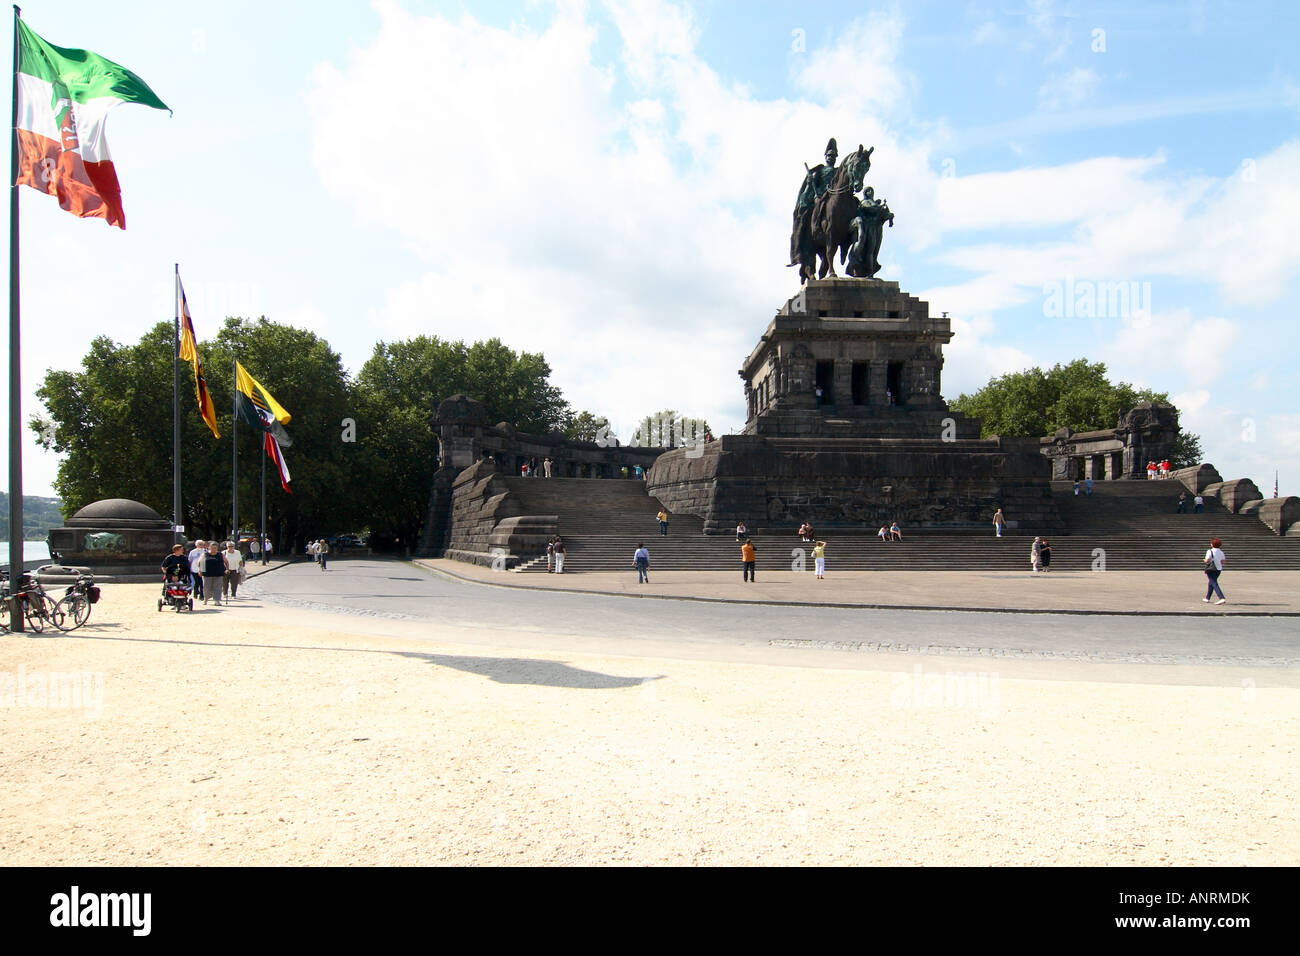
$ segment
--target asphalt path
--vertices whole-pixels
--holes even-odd
[[[1132,617],[880,609],[858,609],[647,599],[516,588],[468,582],[396,559],[346,558],[330,560],[328,571],[303,561],[250,579],[242,590],[271,604],[319,611],[545,635],[746,646],[1129,664],[1165,664],[1300,670],[1300,627],[1293,618]]]

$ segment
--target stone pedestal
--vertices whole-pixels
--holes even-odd
[[[748,418],[744,435],[791,437],[973,439],[979,437],[979,424],[947,409],[941,395],[942,347],[953,337],[947,317],[931,318],[927,303],[901,291],[898,283],[872,279],[813,279],[780,309],[739,371],[747,397]]]

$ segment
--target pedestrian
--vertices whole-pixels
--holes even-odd
[[[553,463],[551,457],[546,457],[543,462],[544,472],[544,477],[548,479],[552,477],[552,467]]]
[[[1076,479],[1073,483],[1073,492],[1074,496],[1079,496],[1080,492],[1080,482]]]
[[[661,508],[657,515],[657,519],[659,523],[659,527],[661,536],[667,536],[668,530],[668,514],[665,509]]]
[[[1043,538],[1040,548],[1040,561],[1042,570],[1045,574],[1050,570],[1051,554],[1051,549],[1048,540]]]
[[[1222,541],[1215,536],[1211,541],[1204,558],[1207,581],[1207,591],[1203,601],[1209,604],[1212,594],[1218,594],[1217,606],[1226,603],[1226,599],[1219,585],[1218,580],[1227,558],[1222,550]]]
[[[648,583],[649,553],[643,542],[638,542],[638,546],[634,554],[634,563],[638,572],[638,583]]]
[[[1159,464],[1160,476],[1163,480],[1169,478],[1170,468],[1170,463],[1167,459],[1163,459]]]
[[[993,522],[997,537],[1000,538],[1003,536],[1003,529],[1005,522],[1002,509],[998,508],[993,517]]]
[[[179,581],[183,578],[188,578],[190,574],[189,565],[183,544],[175,544],[172,549],[172,553],[164,558],[161,565],[161,570],[164,576],[164,581]]]
[[[261,549],[259,538],[254,538],[249,541],[249,554],[251,559],[255,560],[260,557]]]
[[[1187,496],[1185,491],[1181,491],[1179,496],[1176,509],[1176,513],[1185,514],[1187,510]]]
[[[1193,511],[1198,514],[1203,513],[1204,501],[1203,495],[1198,492],[1194,499],[1194,507]]]
[[[319,559],[316,540],[311,540],[306,546],[306,553],[310,556],[314,563],[319,563]]]
[[[322,571],[327,570],[327,556],[330,549],[326,539],[320,539],[317,547],[320,565]]]
[[[241,582],[241,576],[243,565],[243,555],[233,541],[227,541],[225,550],[222,555],[225,569],[223,576],[223,597],[227,596],[231,599],[236,599],[238,587]]]
[[[741,549],[742,559],[742,580],[753,583],[755,578],[756,550],[749,540],[745,539]]]
[[[1031,569],[1033,573],[1039,572],[1041,563],[1041,551],[1042,539],[1036,535],[1031,547]]]
[[[529,467],[530,476],[534,477],[538,477],[540,476],[538,463],[536,457],[534,456],[530,458]]]
[[[903,538],[900,527],[896,521],[891,523],[889,531],[891,541],[896,540],[900,542]]]
[[[1094,481],[1092,477],[1087,477],[1085,481],[1085,491],[1087,496],[1091,496],[1093,492]]]
[[[1154,480],[1157,475],[1157,464],[1153,461],[1148,461],[1146,468],[1148,480]]]
[[[548,573],[554,573],[555,553],[555,536],[548,539],[546,552],[547,564],[547,569]]]
[[[815,571],[817,579],[824,579],[825,573],[825,552],[826,542],[818,540],[814,543],[813,554],[815,561]]]
[[[207,552],[207,542],[203,540],[196,540],[194,548],[189,551],[187,556],[190,569],[192,586],[195,598],[204,598],[203,574],[205,560]]]
[[[637,480],[642,479],[643,475],[643,470],[641,465],[638,464],[634,466],[635,476]]]
[[[209,599],[218,606],[222,604],[221,599],[222,583],[225,571],[225,564],[217,542],[213,541],[208,543],[208,548],[203,557],[202,571],[204,594],[203,604],[207,605]]]
[[[884,543],[888,543],[889,539],[888,530],[886,526],[881,526],[878,530],[877,535]]]
[[[556,573],[563,573],[566,553],[562,539],[558,535],[555,540],[554,551],[555,555]]]
[[[738,524],[736,530],[736,538],[737,542],[745,542],[748,538],[747,527],[742,519]]]

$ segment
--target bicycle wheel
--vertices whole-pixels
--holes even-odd
[[[55,609],[54,623],[60,630],[67,631],[74,630],[84,624],[90,615],[91,606],[87,597],[83,594],[74,592],[59,600]]]
[[[45,620],[47,619],[43,596],[39,594],[28,593],[24,601],[24,614],[27,625],[30,630],[37,633],[43,632]]]

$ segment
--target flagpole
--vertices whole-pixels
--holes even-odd
[[[237,442],[238,402],[238,359],[234,358],[232,368],[232,516],[231,520],[232,528],[232,537],[238,540],[238,499],[237,476]]]
[[[266,443],[264,435],[262,443],[261,468],[261,510],[259,534],[261,541],[262,563],[266,565],[265,545],[266,510],[265,487]]]
[[[24,568],[23,525],[20,331],[19,208],[18,184],[19,160],[17,115],[18,77],[20,60],[19,22],[21,9],[15,4],[14,9],[11,133],[10,314],[9,470],[9,564],[11,587],[9,628],[16,633],[24,631],[23,615],[16,595]]]
[[[173,543],[177,542],[178,529],[182,524],[181,516],[182,498],[181,437],[179,403],[179,363],[181,336],[180,323],[180,293],[179,266],[176,262],[174,282],[174,307],[175,311],[174,326],[173,383]]]

